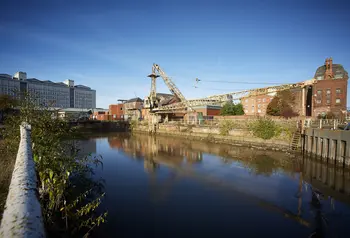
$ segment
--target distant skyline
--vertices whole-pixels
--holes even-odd
[[[190,99],[238,90],[267,86],[263,83],[290,83],[303,81],[312,78],[317,68],[322,65],[327,57],[332,57],[334,63],[343,65],[346,71],[350,72],[350,5],[349,1],[277,0],[217,1],[195,0],[114,1],[70,0],[33,1],[1,0],[0,5],[0,73],[13,74],[18,71],[25,71],[29,77],[58,82],[71,78],[77,84],[86,85],[96,90],[98,107],[107,108],[109,104],[116,103],[118,99],[129,99],[137,96],[143,98],[149,94],[151,83],[147,76],[151,71],[153,62],[159,64],[172,79],[185,96]],[[168,93],[168,90],[159,77],[157,88],[157,92]],[[235,84],[206,82],[204,81],[241,81]],[[195,89],[196,77],[203,80]],[[261,82],[261,84],[243,84],[247,82]],[[350,100],[348,96],[348,108]]]

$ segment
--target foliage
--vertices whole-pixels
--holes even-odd
[[[33,99],[26,95],[24,99],[20,103],[20,112],[6,119],[5,140],[8,150],[14,150],[18,148],[19,138],[19,125],[26,120],[31,126],[33,154],[40,183],[39,192],[46,227],[49,233],[61,236],[71,236],[76,235],[80,236],[105,220],[107,213],[101,214],[95,212],[100,203],[103,195],[101,183],[92,179],[93,171],[93,166],[97,166],[102,164],[101,157],[83,156],[78,154],[79,150],[77,145],[73,140],[67,141],[74,131],[66,122],[58,118],[57,112],[49,110],[49,107],[37,107]]]
[[[17,105],[17,100],[14,98],[8,95],[4,94],[0,95],[0,109],[1,111],[13,108]]]
[[[231,102],[227,102],[221,109],[220,111],[220,115],[224,116],[231,115],[244,115],[243,105],[241,103],[235,104]]]
[[[295,102],[295,98],[293,94],[289,90],[285,90],[283,91],[277,92],[276,96],[274,97],[268,105],[266,112],[268,115],[275,116],[281,116],[287,118],[298,116],[298,113],[294,112],[292,106],[293,106]]]
[[[138,125],[138,121],[136,120],[131,120],[130,123],[130,129],[131,131],[135,129],[135,127],[136,129]]]
[[[0,222],[2,217],[4,207],[6,202],[6,198],[8,193],[9,185],[10,185],[11,177],[15,161],[16,155],[15,153],[8,153],[5,147],[4,141],[0,139],[0,151],[1,155],[0,164],[1,171],[0,176]]]
[[[8,95],[3,94],[1,95],[0,96],[0,120],[2,121],[6,115],[7,114],[16,107],[17,103],[18,103],[16,99]]]
[[[259,138],[265,139],[265,140],[273,138],[275,136],[277,136],[280,131],[279,132],[279,128],[273,120],[269,118],[260,118],[250,124],[250,129],[253,133],[253,135]]]
[[[236,123],[232,120],[222,120],[221,122],[220,120],[219,126],[219,130],[221,135],[229,135],[229,132],[236,127]]]
[[[330,111],[326,112],[328,113],[322,114],[320,114],[316,117],[319,119],[337,119],[337,116],[333,113]]]

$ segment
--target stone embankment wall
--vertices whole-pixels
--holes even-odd
[[[35,164],[32,156],[31,129],[28,124],[22,124],[20,129],[21,137],[15,165],[7,198],[5,209],[1,223],[0,230],[0,238],[15,237],[45,237],[45,233],[40,204],[38,196],[37,183],[37,178],[35,168]]]
[[[186,125],[164,124],[159,124],[156,133],[159,134],[173,136],[179,136],[190,139],[196,139],[210,141],[216,143],[225,143],[234,145],[255,147],[255,148],[287,151],[290,150],[291,136],[290,134],[282,133],[278,136],[268,140],[261,139],[254,136],[252,132],[248,129],[242,126],[241,129],[233,129],[228,132],[228,135],[223,135],[220,133],[220,129],[218,125]],[[133,126],[133,132],[148,132],[149,126],[144,124],[140,123]]]

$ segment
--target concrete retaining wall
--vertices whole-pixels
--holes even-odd
[[[192,139],[205,140],[217,143],[222,143],[241,146],[247,146],[262,149],[278,150],[282,151],[286,151],[290,150],[290,142],[287,140],[283,140],[279,138],[275,138],[268,140],[266,140],[252,136],[248,130],[240,129],[230,131],[228,136],[220,135],[219,128],[199,127],[194,127],[189,130],[188,127],[182,126],[179,127],[175,125],[159,125],[157,130],[157,134],[173,136],[178,136],[183,137],[188,139]],[[135,132],[148,132],[148,127],[146,126],[139,125],[132,130]]]
[[[335,164],[340,167],[350,167],[350,131],[335,130],[319,129],[315,129],[309,128],[305,130],[304,143],[304,150],[307,152],[315,155],[322,159],[324,159],[333,164]]]
[[[37,185],[37,180],[35,168],[35,164],[33,159],[31,145],[31,132],[30,125],[26,124],[22,124],[20,129],[21,137],[15,165],[8,194],[4,213],[0,228],[0,238],[19,237],[31,237],[36,238],[45,237],[45,233],[40,203],[39,204]]]

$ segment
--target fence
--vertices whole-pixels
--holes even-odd
[[[346,125],[346,121],[345,120],[333,119],[306,119],[304,124],[305,128],[310,128],[327,129],[331,129],[335,130],[344,125],[344,126]]]
[[[272,120],[281,125],[289,125],[294,124],[297,126],[297,121],[303,121],[304,128],[308,128],[331,129],[335,130],[340,128],[341,129],[346,125],[346,121],[337,119],[316,119],[294,118],[290,119],[278,118],[270,117]],[[237,124],[247,125],[250,122],[254,121],[258,119],[258,117],[244,117],[240,118],[238,117],[234,118],[228,117],[227,118],[223,117],[205,117],[202,119],[174,119],[174,118],[163,123],[167,124],[171,124],[194,125],[199,125],[218,126],[222,121],[226,121],[228,120],[233,121]]]
[[[37,180],[35,168],[35,164],[33,159],[31,145],[31,130],[30,125],[23,123],[20,127],[20,133],[21,137],[18,151],[6,203],[5,209],[1,223],[0,230],[0,238],[14,237],[16,238],[23,237],[45,237],[45,233],[42,216],[40,202],[39,204],[37,185]]]

